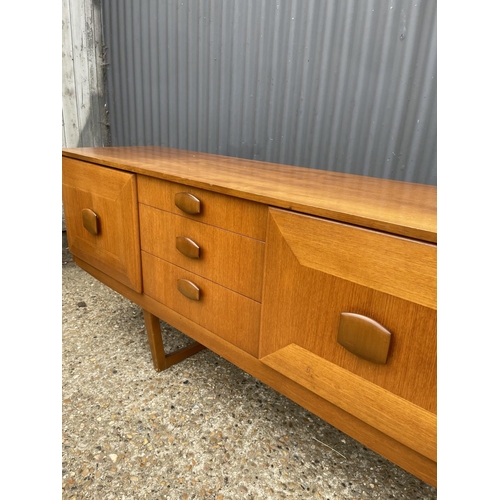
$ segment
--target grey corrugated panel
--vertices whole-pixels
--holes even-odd
[[[431,184],[436,183],[436,0],[254,0],[250,1],[196,0],[103,0],[104,33],[108,48],[108,82],[112,145],[154,144],[239,157]]]

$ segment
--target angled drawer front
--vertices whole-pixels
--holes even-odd
[[[71,253],[132,289],[138,292],[142,291],[136,176],[132,174],[68,158],[63,158],[62,173],[63,186],[62,191],[69,247]]]
[[[251,354],[257,357],[261,305],[257,302],[232,291],[198,275],[194,274],[143,251],[144,293],[194,322],[215,333],[220,337]]]
[[[261,241],[198,222],[161,210],[140,203],[141,248],[145,251],[233,290],[257,301],[261,301],[265,243]]]
[[[139,202],[160,209],[194,220],[259,240],[266,241],[267,206],[254,202],[204,190],[149,177],[138,175],[138,192]]]
[[[271,209],[269,218],[263,296],[260,357],[263,362],[352,414],[433,460],[436,452],[436,246],[312,217]]]

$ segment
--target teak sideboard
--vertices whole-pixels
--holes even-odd
[[[62,156],[63,199],[69,248],[77,265],[142,308],[154,366],[159,372],[206,347],[349,435],[431,485],[436,486],[437,452],[437,271],[436,187],[152,146],[63,149]],[[180,351],[164,353],[159,318],[191,337],[195,342]]]

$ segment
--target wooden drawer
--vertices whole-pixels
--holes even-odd
[[[263,297],[260,357],[263,362],[349,412],[420,452],[435,460],[436,377],[436,246],[342,224],[279,210],[270,209]],[[386,363],[361,358],[354,348],[370,329],[365,323],[381,325],[390,335]],[[339,334],[343,313],[355,314],[367,321],[361,325],[349,325],[352,344],[341,345]],[[417,416],[421,416],[422,427],[415,426],[412,435],[407,428]],[[377,335],[368,337],[367,344],[379,342]]]
[[[152,254],[257,301],[261,302],[265,243],[261,241],[198,222],[161,210],[140,203],[139,208],[141,235],[141,248]]]
[[[161,209],[179,215],[263,241],[265,242],[267,218],[267,206],[262,204],[200,189],[170,182],[159,179],[138,175],[138,198],[140,203]],[[183,195],[193,195],[199,202],[199,213],[191,214],[179,208],[176,204],[176,196],[181,196],[181,204]]]
[[[142,252],[144,293],[229,342],[256,357],[258,353],[258,344],[261,304],[201,277],[169,263],[146,252]],[[179,289],[185,281],[179,284],[179,280],[187,280],[199,288],[199,299],[187,298]]]
[[[142,289],[141,268],[140,258],[136,176],[131,173],[116,170],[68,158],[63,158],[62,171],[62,192],[69,248],[71,253],[139,293]]]

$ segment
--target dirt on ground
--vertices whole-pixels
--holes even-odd
[[[62,231],[62,264],[65,265],[73,262],[72,256],[69,250],[68,244],[67,235],[66,231]]]

